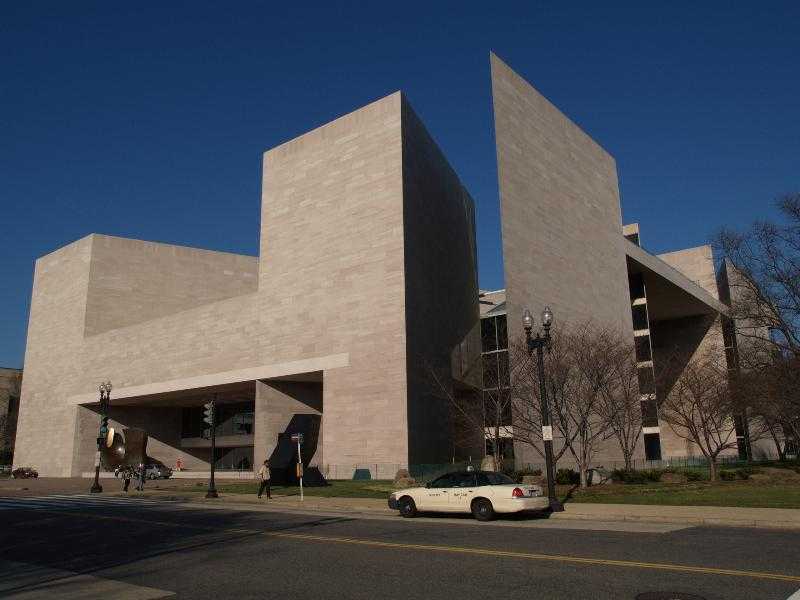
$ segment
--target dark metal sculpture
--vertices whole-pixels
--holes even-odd
[[[105,444],[101,452],[101,460],[106,470],[113,470],[119,467],[136,467],[140,464],[148,464],[146,449],[148,436],[145,430],[124,428],[122,434],[115,432],[111,444]]]

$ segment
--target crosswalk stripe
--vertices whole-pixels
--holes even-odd
[[[70,509],[76,509],[90,507],[129,506],[127,507],[164,505],[170,502],[146,499],[119,497],[101,497],[83,494],[75,495],[64,495],[57,494],[49,496],[19,497],[0,497],[0,510],[27,509],[45,509],[49,508]]]

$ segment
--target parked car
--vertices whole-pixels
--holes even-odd
[[[17,479],[28,478],[38,478],[38,472],[31,467],[20,467],[13,470],[11,474],[13,478]]]
[[[145,477],[150,480],[159,479],[169,479],[172,475],[173,472],[172,469],[164,465],[158,464],[148,464],[145,468]]]
[[[496,513],[518,513],[524,511],[538,511],[548,508],[549,503],[540,486],[517,484],[505,474],[483,471],[461,471],[445,474],[422,487],[414,487],[393,492],[389,498],[389,507],[399,511],[404,518],[415,517],[419,511],[465,513],[472,513],[477,520],[486,521],[493,519]]]

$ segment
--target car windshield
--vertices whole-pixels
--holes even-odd
[[[501,485],[514,484],[515,482],[509,477],[502,473],[488,472],[483,472],[478,474],[478,485]]]

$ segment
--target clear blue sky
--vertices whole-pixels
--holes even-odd
[[[488,52],[492,48],[618,159],[625,220],[641,222],[645,247],[656,252],[703,244],[720,224],[740,226],[771,212],[770,202],[779,194],[800,189],[800,2],[551,3],[339,2],[136,3],[5,2],[0,5],[0,229],[3,235],[0,268],[0,366],[22,366],[34,258],[93,232],[256,255],[258,246],[261,152],[398,89],[403,90],[477,201],[481,286],[492,289],[503,286],[489,77]]]

